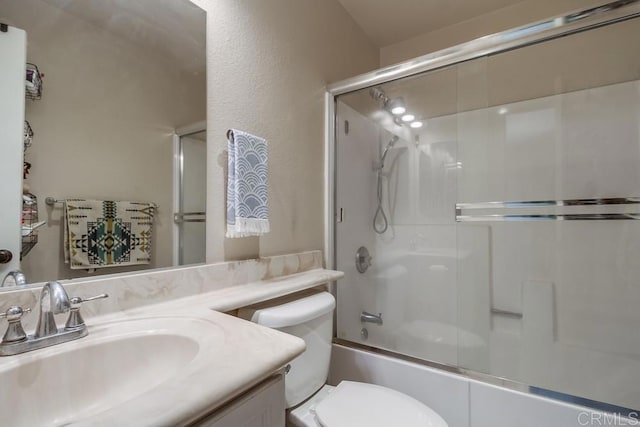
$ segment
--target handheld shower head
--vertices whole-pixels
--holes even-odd
[[[394,135],[390,141],[387,144],[384,150],[379,163],[380,165],[380,169],[382,169],[384,165],[384,161],[388,152],[390,148],[394,147],[397,142],[400,138],[398,136]]]
[[[373,221],[373,228],[376,233],[381,234],[385,233],[388,228],[389,223],[383,207],[383,186],[382,182],[384,162],[389,150],[396,144],[399,139],[395,134],[387,144],[380,158],[380,160],[377,166],[377,198],[378,204]]]

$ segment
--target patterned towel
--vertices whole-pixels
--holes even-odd
[[[238,130],[232,129],[227,132],[228,144],[228,174],[227,197],[227,228],[226,237],[232,238],[252,236],[258,236],[271,231],[268,216],[268,147],[265,139]]]
[[[151,259],[151,242],[153,219],[157,205],[150,203],[72,199],[66,199],[65,204],[65,240],[64,244],[65,258],[65,263],[69,263],[71,269],[89,269],[116,266],[124,266],[140,264],[149,264]]]

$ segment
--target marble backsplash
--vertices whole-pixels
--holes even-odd
[[[109,298],[87,303],[82,308],[83,317],[87,318],[199,294],[226,288],[312,270],[323,267],[322,251],[309,251],[300,253],[268,257],[257,259],[197,265],[99,277],[92,279],[76,279],[60,281],[70,296],[90,297],[102,293],[109,293]],[[24,315],[22,323],[27,332],[34,330],[38,315],[37,302],[42,286],[25,287],[0,293],[0,312],[4,312],[9,307],[15,305],[25,308],[32,308],[34,312]],[[57,319],[59,324],[63,324],[68,314],[63,314]]]

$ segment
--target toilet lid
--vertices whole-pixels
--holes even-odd
[[[343,381],[324,399],[316,406],[315,411],[316,416],[321,425],[325,427],[352,427],[356,426],[375,427],[401,426],[406,427],[448,427],[447,423],[432,409],[418,401],[402,393],[385,387],[360,382]]]

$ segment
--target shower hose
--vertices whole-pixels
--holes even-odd
[[[377,174],[377,208],[373,220],[373,229],[377,234],[381,234],[385,233],[388,228],[388,220],[383,208],[382,203],[383,205],[382,176],[382,169],[380,168]],[[379,217],[380,219],[380,225],[379,222]]]

